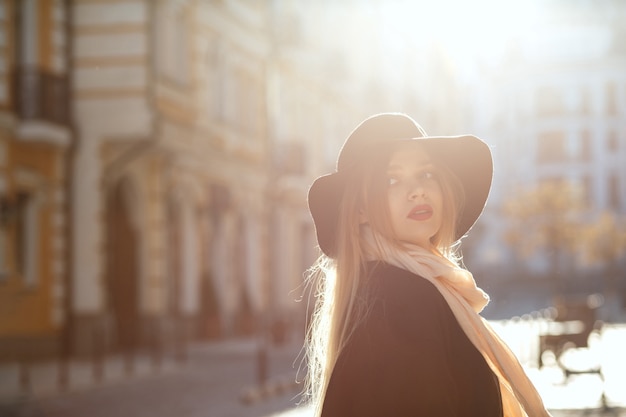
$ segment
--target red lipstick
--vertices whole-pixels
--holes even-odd
[[[418,205],[413,208],[409,213],[407,217],[411,219],[419,221],[423,221],[427,220],[431,218],[433,214],[433,210],[431,206],[426,204],[421,204],[423,205]]]

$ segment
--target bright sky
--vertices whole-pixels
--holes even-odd
[[[477,62],[489,66],[497,66],[515,38],[517,45],[537,60],[564,53],[593,55],[594,48],[601,52],[610,46],[610,35],[608,29],[608,19],[594,22],[589,15],[590,6],[584,2],[571,2],[556,0],[409,0],[365,1],[354,0],[317,3],[323,20],[312,18],[311,23],[316,29],[316,34],[327,47],[341,50],[351,65],[357,68],[367,62],[367,57],[376,48],[384,52],[385,62],[376,63],[383,69],[403,61],[395,58],[412,55],[420,59],[420,52],[436,46],[457,68],[461,79],[475,75]],[[564,30],[563,21],[579,19],[588,29]],[[597,8],[592,9],[594,14],[611,15],[610,2],[601,1]]]

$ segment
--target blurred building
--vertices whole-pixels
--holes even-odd
[[[57,348],[59,331],[64,321],[65,311],[64,297],[66,272],[70,265],[67,258],[68,231],[69,165],[75,140],[71,126],[69,98],[70,69],[68,63],[67,11],[65,1],[0,1],[0,271],[0,358],[17,352],[35,354],[29,347],[37,346],[39,351],[52,351]]]
[[[620,1],[593,2],[577,1],[573,2],[556,2],[542,9],[541,17],[528,24],[523,32],[507,40],[501,54],[481,63],[481,76],[471,80],[468,106],[473,104],[471,130],[487,140],[492,147],[495,163],[494,182],[486,214],[482,217],[470,239],[473,245],[469,261],[479,275],[491,282],[494,287],[519,288],[522,282],[528,290],[525,302],[520,294],[510,298],[511,289],[495,297],[503,308],[516,305],[518,315],[528,310],[542,308],[557,297],[579,298],[591,293],[603,293],[604,303],[600,317],[605,320],[620,320],[626,310],[626,51],[624,47],[625,34],[622,22],[626,16],[626,6]],[[518,206],[545,205],[533,219],[513,219],[506,206],[512,202]],[[544,200],[537,203],[522,200],[526,198]],[[511,242],[511,233],[519,237]]]
[[[303,272],[317,256],[313,231],[306,207],[306,190],[311,178],[330,168],[339,144],[333,138],[345,136],[350,120],[337,121],[336,113],[350,114],[345,100],[308,65],[312,58],[302,51],[295,17],[272,2],[218,1],[29,1],[7,0],[0,2],[4,70],[0,92],[2,103],[2,188],[0,276],[0,338],[4,356],[24,354],[24,346],[40,354],[110,352],[157,346],[163,350],[191,340],[259,334],[281,341],[303,329],[305,302],[296,303],[303,293]]]
[[[513,248],[502,244],[509,220],[502,212],[502,205],[522,190],[550,182],[573,184],[582,196],[582,201],[589,209],[585,219],[593,223],[603,213],[610,213],[623,220],[626,215],[626,54],[622,21],[626,16],[626,8],[622,2],[609,1],[598,7],[590,2],[574,2],[568,5],[557,3],[546,9],[541,21],[529,25],[524,35],[509,39],[507,48],[495,63],[482,68],[484,76],[474,80],[471,95],[477,104],[472,120],[473,130],[485,137],[493,147],[496,172],[490,203],[490,213],[482,219],[488,232],[483,243],[484,263],[495,265],[509,264],[514,257]],[[583,256],[574,256],[570,259],[572,271],[587,273],[599,271]],[[540,274],[550,269],[546,256],[537,256],[528,263],[530,270]],[[618,252],[615,261],[623,264],[626,259],[626,248],[622,247],[621,258]],[[612,232],[624,234],[626,225],[618,222]],[[579,239],[584,239],[580,230]]]
[[[277,32],[272,4],[240,1],[152,1],[78,2],[74,3],[73,39],[74,103],[78,149],[74,166],[72,308],[74,346],[80,351],[88,351],[100,341],[117,348],[173,343],[193,339],[269,333],[281,341],[302,321],[304,304],[295,304],[305,266],[314,258],[313,237],[305,206],[306,178],[315,167],[309,164],[304,141],[329,134],[329,119],[305,117],[333,92],[315,82],[298,57],[289,57],[291,37],[297,35],[297,26],[286,33]]]
[[[567,180],[579,184],[594,207],[593,217],[604,211],[626,216],[626,55],[623,44],[624,7],[593,8],[590,2],[578,2],[573,14],[547,13],[542,27],[533,27],[534,36],[511,39],[502,54],[485,61],[457,63],[434,38],[415,35],[414,15],[383,1],[311,2],[223,0],[0,0],[0,184],[0,356],[26,352],[83,354],[151,347],[168,350],[185,341],[256,334],[279,342],[303,330],[307,303],[302,274],[317,256],[313,226],[306,207],[306,191],[314,178],[333,169],[338,150],[351,129],[366,116],[380,111],[403,111],[415,117],[431,134],[476,133],[493,147],[497,173],[487,211],[464,246],[472,266],[485,269],[513,265],[514,249],[504,241],[509,221],[500,210],[517,186],[533,186],[547,180]],[[529,263],[532,273],[544,274],[548,264],[540,255]],[[623,281],[624,256],[617,253],[612,274]],[[603,273],[607,263],[578,265],[586,274]]]

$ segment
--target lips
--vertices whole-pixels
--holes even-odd
[[[424,205],[419,205],[414,207],[409,213],[407,217],[411,219],[419,221],[423,221],[427,220],[431,218],[433,214],[433,210],[431,206],[426,204],[422,204]]]

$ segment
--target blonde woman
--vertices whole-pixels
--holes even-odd
[[[475,136],[429,137],[419,125],[406,115],[392,113],[372,116],[361,123],[347,139],[339,155],[336,172],[318,178],[310,188],[308,201],[322,255],[314,270],[318,285],[317,302],[307,343],[308,361],[308,393],[319,417],[343,416],[548,416],[541,399],[514,356],[479,314],[488,302],[488,296],[477,287],[470,273],[459,266],[455,250],[460,240],[469,230],[482,212],[488,196],[492,177],[492,158],[488,146]]]

